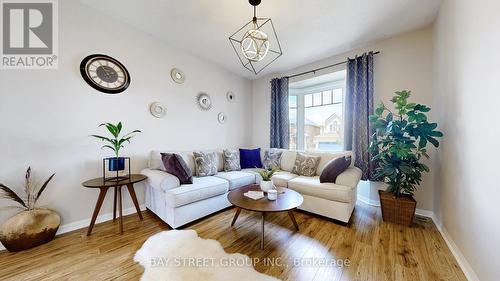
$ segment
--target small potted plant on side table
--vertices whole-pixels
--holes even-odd
[[[386,183],[388,187],[386,191],[379,191],[382,213],[384,221],[407,225],[411,225],[416,210],[416,202],[413,196],[416,188],[420,183],[423,172],[429,172],[429,168],[421,162],[422,157],[429,158],[426,147],[429,142],[435,147],[439,146],[438,138],[444,136],[441,132],[436,130],[438,123],[429,123],[426,115],[431,109],[425,105],[407,102],[411,91],[399,91],[391,100],[396,110],[394,113],[382,103],[376,108],[374,115],[370,116],[370,122],[374,132],[371,138],[370,151],[373,156],[372,159],[375,163],[375,177]]]
[[[126,159],[129,159],[129,170],[128,175],[130,175],[130,159],[126,157],[120,157],[119,155],[120,149],[124,147],[125,142],[130,143],[130,139],[134,137],[136,134],[142,132],[139,130],[135,130],[131,132],[126,134],[120,138],[119,136],[121,132],[122,128],[122,124],[120,121],[118,124],[106,123],[100,124],[98,127],[105,126],[111,135],[111,137],[107,137],[98,135],[91,135],[91,136],[101,140],[110,143],[105,145],[100,148],[107,148],[113,151],[116,157],[112,157],[103,159],[103,176],[106,181],[105,162],[108,161],[108,170],[111,172],[116,172],[116,177],[109,178],[111,180],[120,180],[124,178],[119,176],[119,172],[124,171]]]

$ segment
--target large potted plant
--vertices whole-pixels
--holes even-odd
[[[0,183],[0,197],[11,200],[20,205],[23,210],[6,221],[0,228],[0,240],[7,250],[14,252],[31,248],[45,243],[51,241],[54,237],[60,225],[60,217],[55,211],[43,208],[37,208],[36,205],[41,195],[51,181],[55,174],[53,174],[39,187],[34,183],[31,177],[31,168],[27,168],[24,185],[25,197],[23,198],[4,184]]]
[[[125,157],[120,157],[119,153],[121,148],[123,148],[126,142],[130,143],[130,139],[133,138],[136,133],[140,133],[140,130],[135,130],[120,137],[119,136],[121,132],[122,128],[122,124],[120,121],[118,124],[106,123],[100,124],[99,127],[105,126],[108,131],[111,135],[111,137],[107,137],[99,135],[91,135],[91,136],[106,142],[109,143],[100,148],[106,148],[112,150],[115,156],[109,159],[108,170],[113,172],[122,171],[125,169]]]
[[[429,142],[436,148],[440,145],[438,139],[444,135],[436,129],[438,123],[430,123],[426,115],[431,109],[425,105],[408,102],[411,91],[399,91],[391,100],[395,108],[394,112],[382,103],[375,110],[375,114],[370,117],[370,123],[374,132],[371,137],[370,150],[375,166],[375,178],[387,183],[387,191],[379,191],[383,217],[384,221],[407,225],[411,225],[415,214],[416,202],[413,196],[415,190],[422,180],[422,173],[429,172],[429,168],[422,162],[423,157],[429,158],[426,147]]]

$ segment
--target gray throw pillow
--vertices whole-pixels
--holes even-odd
[[[215,152],[203,152],[199,151],[201,152],[193,152],[194,159],[196,172],[196,176],[199,177],[210,176],[214,175],[218,172],[217,167],[217,157]]]
[[[163,161],[164,167],[166,172],[171,174],[177,177],[181,184],[193,184],[192,176],[192,172],[191,170],[184,160],[179,154],[167,153],[161,153],[162,163]]]
[[[264,156],[263,161],[263,165],[265,169],[280,169],[281,167],[281,157],[283,152],[279,150],[273,149],[268,149],[270,150],[266,150]]]
[[[239,151],[238,150],[230,149],[225,149],[224,151],[223,149],[224,167],[224,171],[228,172],[231,171],[239,171],[241,170],[240,159]]]
[[[317,168],[319,164],[321,158],[320,156],[316,156],[308,155],[301,153],[297,153],[297,158],[296,156],[295,164],[293,168],[292,173],[297,174],[303,176],[315,176]]]

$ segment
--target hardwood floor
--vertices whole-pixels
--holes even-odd
[[[294,227],[287,213],[267,214],[266,219],[266,242],[264,250],[260,250],[260,215],[242,210],[234,228],[230,226],[236,209],[231,209],[215,214],[190,225],[186,228],[195,229],[202,238],[217,239],[229,253],[238,252],[260,260],[255,267],[258,271],[286,280],[329,280],[467,280],[434,224],[429,221],[419,220],[410,228],[381,222],[380,209],[358,203],[350,223],[347,227],[310,214],[296,212],[296,219],[300,227],[300,232],[294,232]],[[22,252],[16,253],[0,252],[0,280],[138,280],[143,272],[142,268],[133,262],[133,255],[150,235],[169,229],[168,226],[152,213],[148,211],[143,213],[145,219],[141,222],[136,214],[124,217],[124,234],[119,234],[118,221],[99,224],[95,226],[91,237],[86,237],[86,228],[64,234],[47,244]],[[351,263],[346,267],[327,266],[299,266],[293,263],[294,259],[304,261],[333,261],[333,259],[347,259]],[[273,261],[278,264],[271,265]]]

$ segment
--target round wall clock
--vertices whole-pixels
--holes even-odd
[[[130,83],[130,76],[125,66],[115,59],[106,55],[98,54],[94,54],[88,56],[83,59],[80,65],[80,72],[83,78],[89,85],[95,89],[105,93],[112,94],[120,93],[127,89]]]

